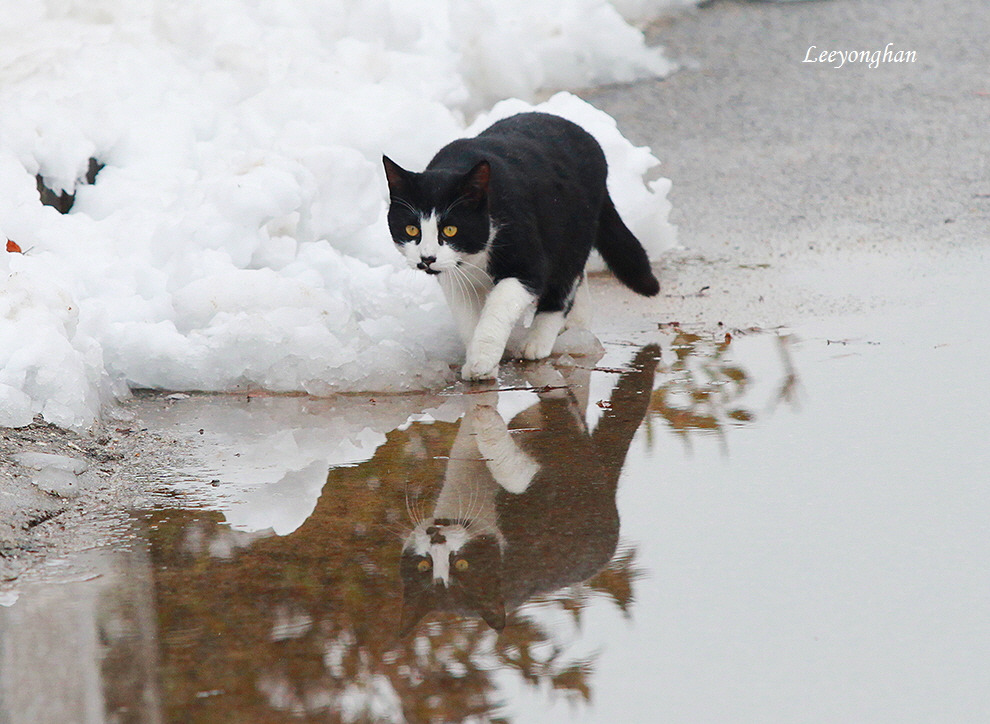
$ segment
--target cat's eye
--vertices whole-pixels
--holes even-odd
[[[407,235],[411,237],[415,237],[419,235],[419,231],[420,231],[418,227],[410,224],[405,227],[405,231]]]
[[[446,225],[442,230],[443,235],[447,237],[452,237],[456,235],[458,230],[457,226],[451,225]]]
[[[469,567],[469,562],[465,559],[462,558],[455,561],[455,569],[459,571],[466,571]]]
[[[419,561],[417,566],[417,570],[421,573],[428,572],[432,566],[430,561],[426,559]]]

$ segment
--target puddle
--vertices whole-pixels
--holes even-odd
[[[502,380],[503,391],[320,401],[296,398],[148,401],[141,417],[154,428],[199,440],[193,464],[162,479],[186,507],[135,511],[131,544],[93,554],[91,579],[30,587],[0,610],[0,722],[88,721],[597,722],[793,720],[965,720],[990,709],[989,518],[986,445],[988,392],[977,363],[990,349],[940,322],[919,337],[915,316],[911,335],[901,323],[867,326],[846,318],[790,330],[727,330],[700,336],[669,327],[650,334],[650,345],[607,344],[604,358],[571,366],[519,368]],[[459,535],[471,538],[457,556],[427,545],[454,545]],[[446,541],[437,544],[432,518],[447,519]],[[467,535],[454,523],[475,520]]]

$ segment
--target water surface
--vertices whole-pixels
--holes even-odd
[[[131,542],[92,554],[93,579],[25,587],[16,603],[0,610],[0,721],[344,721],[662,722],[666,721],[979,721],[990,714],[989,495],[986,472],[989,393],[982,368],[990,347],[968,321],[912,308],[828,320],[794,329],[690,331],[671,326],[643,331],[637,344],[609,340],[604,357],[513,368],[496,389],[456,388],[437,395],[327,400],[289,398],[147,401],[143,413],[148,425],[199,441],[187,468],[162,477],[181,504],[135,512]],[[449,487],[469,479],[490,487],[508,549],[484,575],[497,576],[507,619],[501,633],[470,611],[418,611],[408,636],[400,636],[405,596],[399,563],[406,534]],[[529,463],[507,474],[482,454],[477,436],[500,430]]]

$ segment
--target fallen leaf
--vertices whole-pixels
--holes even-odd
[[[23,253],[21,247],[17,243],[13,241],[8,239],[6,243],[6,251],[12,253]]]

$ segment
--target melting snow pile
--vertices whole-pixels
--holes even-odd
[[[229,0],[117,2],[113,0],[42,0],[6,5],[0,21],[0,244],[11,241],[0,253],[0,426],[25,425],[39,412],[49,422],[81,429],[98,419],[101,404],[136,387],[221,391],[253,387],[320,394],[349,390],[397,391],[444,384],[461,353],[435,280],[402,268],[384,225],[386,191],[379,160],[384,151],[407,167],[421,168],[441,145],[529,105],[517,99],[467,122],[502,97],[532,98],[539,89],[585,86],[668,73],[671,65],[605,0],[328,0],[318,3]],[[612,119],[571,95],[560,94],[541,108],[575,119],[600,139],[610,160],[612,193],[622,213],[654,254],[673,244],[664,179],[645,185],[642,177],[659,163],[647,149],[636,149],[619,134]],[[68,214],[40,204],[36,175],[55,193],[75,194]],[[659,11],[669,0],[623,2],[631,18]],[[92,158],[104,165],[91,184],[84,181]]]

